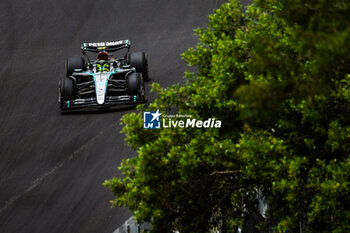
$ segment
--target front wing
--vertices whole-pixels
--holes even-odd
[[[105,98],[105,102],[102,104],[98,104],[97,101],[96,97],[84,99],[77,99],[68,101],[62,100],[60,100],[60,106],[62,110],[69,110],[85,108],[104,108],[113,106],[118,105],[136,105],[145,102],[144,97],[143,95],[124,95],[120,96],[106,96]]]

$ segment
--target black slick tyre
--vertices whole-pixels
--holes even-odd
[[[140,73],[132,73],[127,76],[127,84],[128,94],[132,95],[136,95],[140,94],[141,87],[142,83],[142,74]]]
[[[66,73],[67,77],[71,75],[74,71],[75,69],[79,69],[83,70],[85,66],[85,62],[83,58],[84,57],[71,57],[66,60]]]
[[[148,62],[147,55],[145,52],[135,52],[129,54],[128,59],[131,66],[136,68],[136,71],[142,73],[144,82],[145,81],[148,81],[149,79]]]
[[[74,81],[72,79],[68,78],[65,78],[60,81],[60,91],[61,99],[67,101],[67,100],[71,100],[75,98],[75,88]]]

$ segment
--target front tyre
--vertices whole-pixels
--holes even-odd
[[[70,100],[75,99],[75,85],[73,80],[69,78],[65,78],[60,81],[60,92],[61,100],[67,101]]]
[[[148,63],[147,54],[144,52],[135,52],[129,54],[129,62],[131,66],[136,68],[136,71],[142,73],[143,79],[144,81],[148,81],[149,79]]]
[[[141,94],[142,82],[142,74],[140,73],[132,73],[126,77],[128,78],[126,79],[127,83],[128,94],[133,95],[137,95]]]

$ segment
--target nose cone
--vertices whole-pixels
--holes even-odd
[[[100,74],[95,74],[95,89],[96,93],[97,103],[101,105],[104,104],[105,100],[106,89],[107,87],[108,77],[108,73],[98,73]]]

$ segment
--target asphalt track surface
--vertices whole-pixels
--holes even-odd
[[[224,1],[220,0],[83,0],[60,0],[14,0],[0,2],[0,192],[0,233],[97,233],[111,233],[130,216],[130,211],[120,208],[110,208],[109,200],[113,198],[112,194],[101,185],[104,180],[121,174],[116,170],[122,159],[136,155],[124,142],[124,136],[121,132],[120,117],[134,109],[124,109],[108,112],[66,114],[62,115],[58,109],[57,97],[58,80],[64,76],[64,61],[67,57],[80,55],[80,42],[107,41],[111,40],[130,39],[132,43],[132,51],[143,51],[148,52],[151,81],[147,83],[146,92],[152,82],[158,82],[163,86],[183,82],[183,73],[186,67],[179,55],[198,42],[193,33],[194,28],[205,27],[208,15]],[[149,99],[155,99],[150,94]]]

